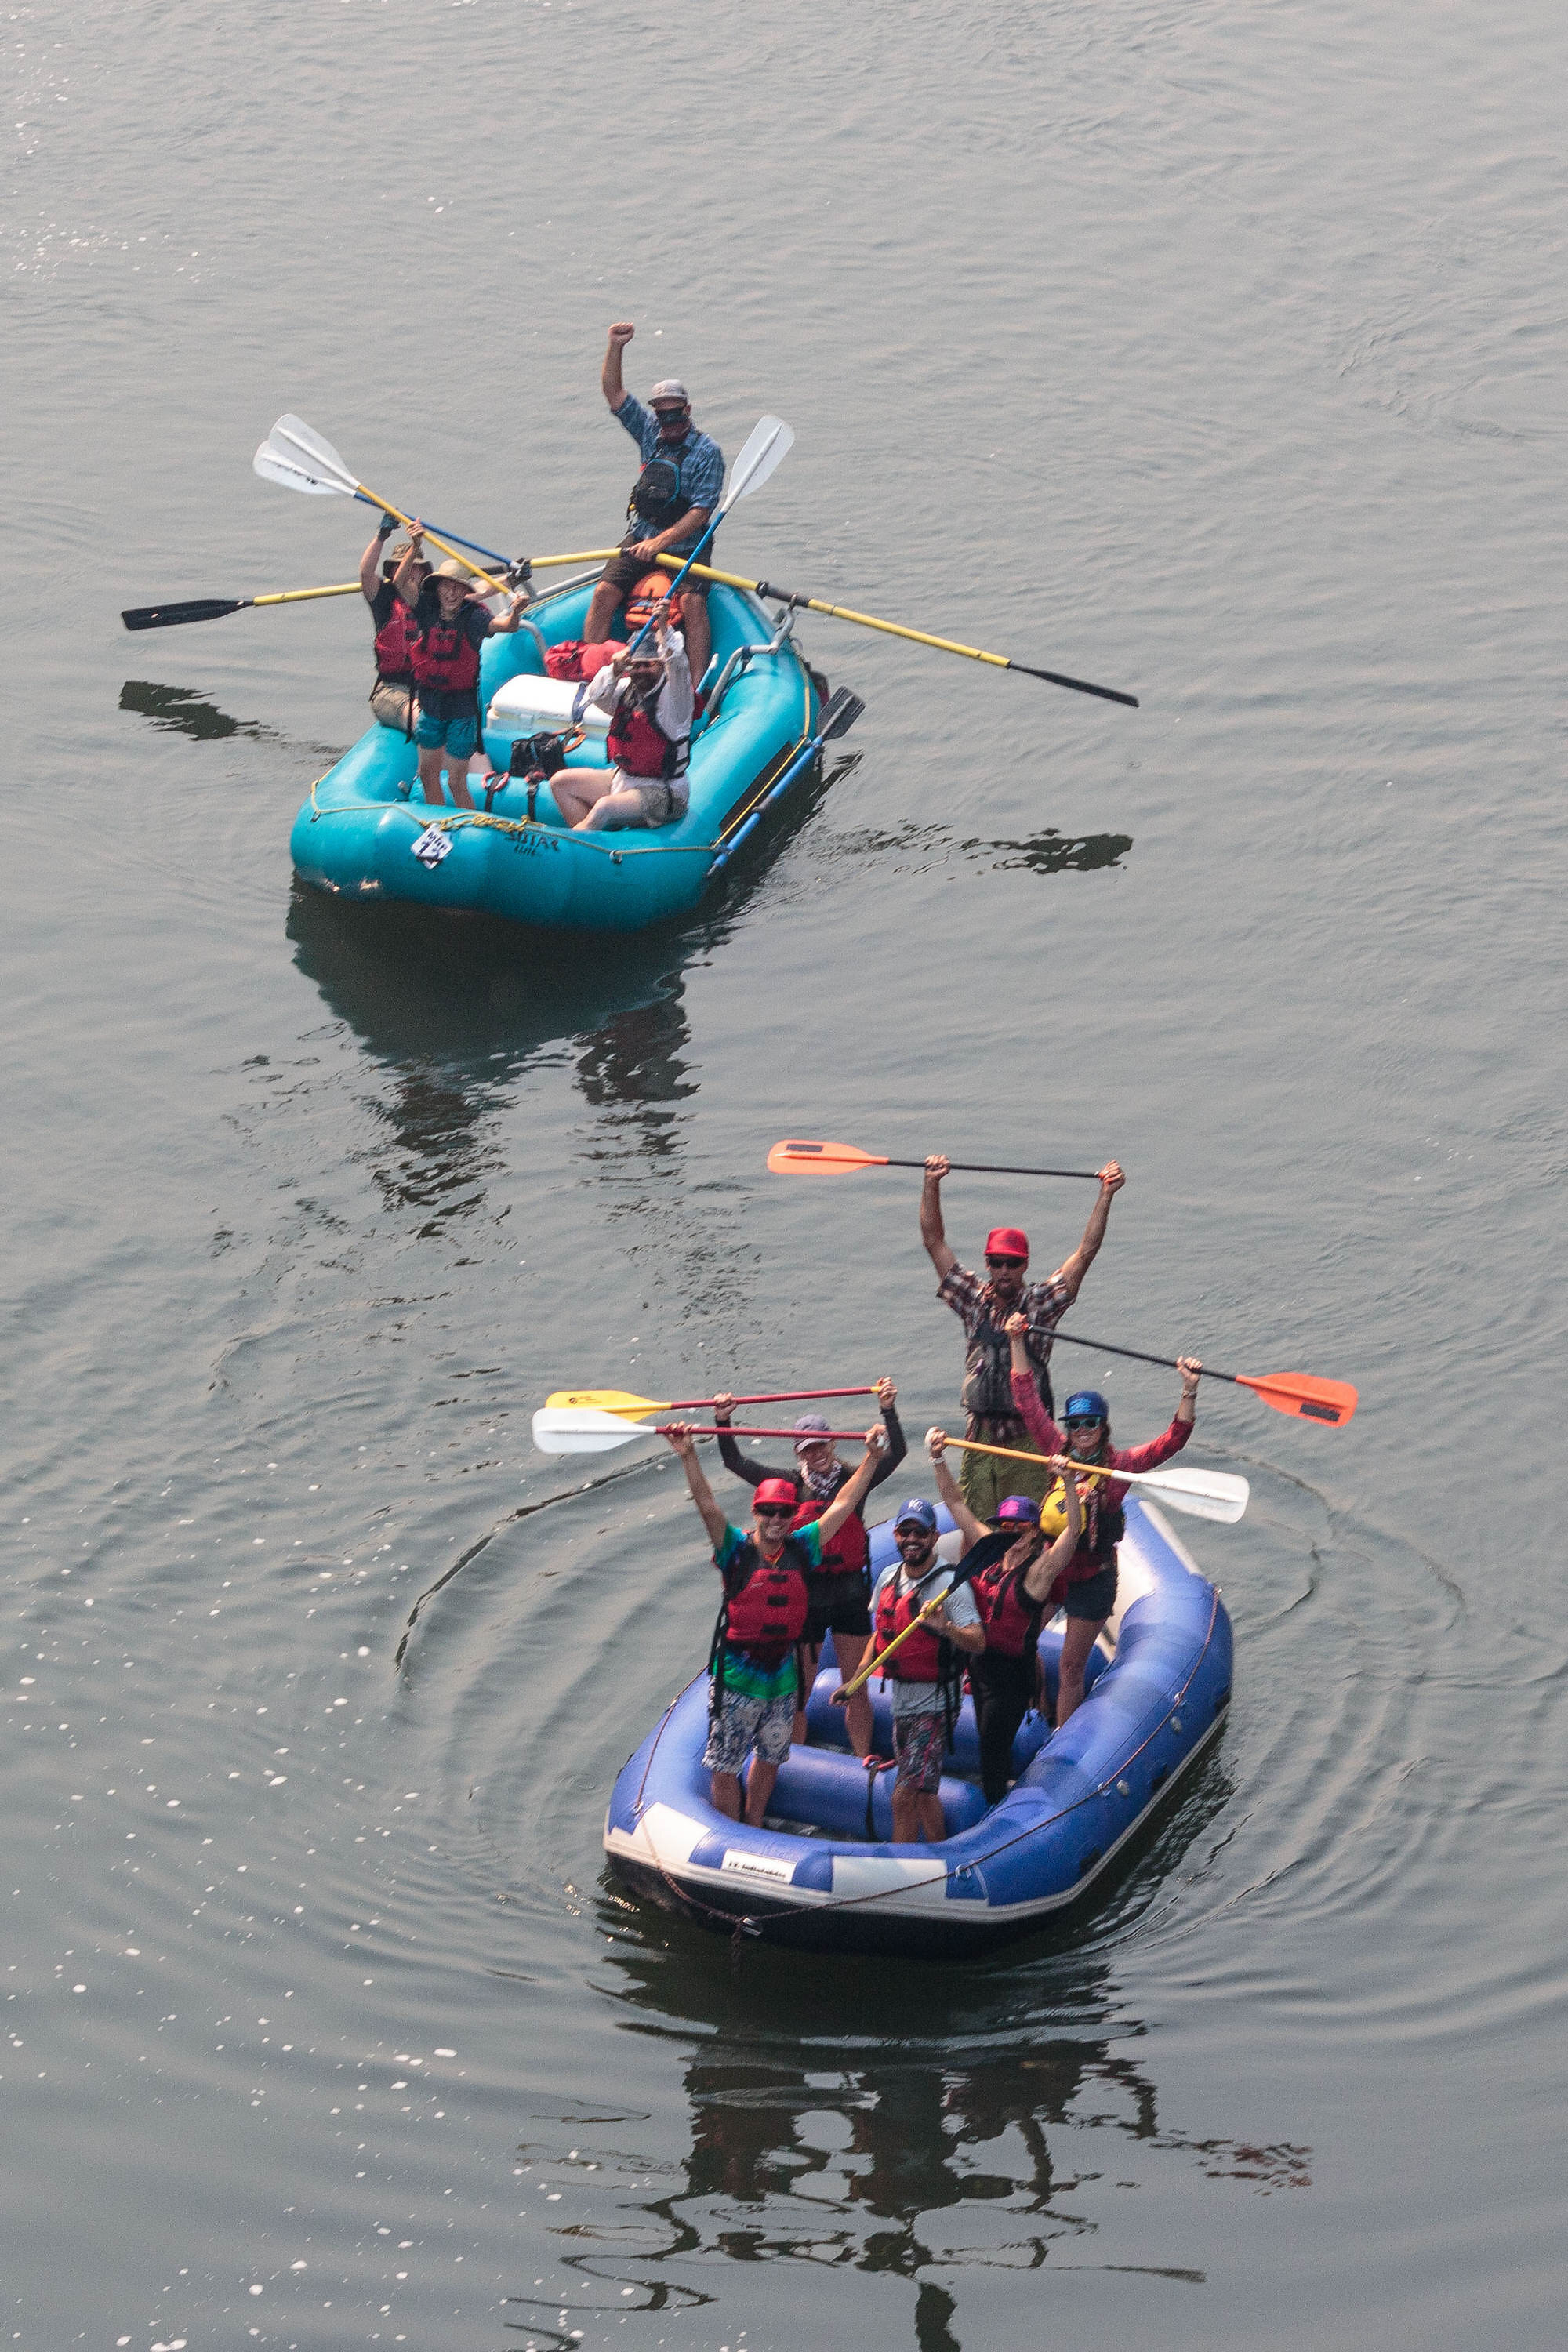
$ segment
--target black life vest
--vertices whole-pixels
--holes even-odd
[[[469,607],[464,606],[452,625],[437,619],[417,628],[412,646],[412,671],[419,687],[448,693],[474,692],[479,675],[479,648],[468,636],[467,625]]]
[[[1028,1566],[1007,1570],[1005,1557],[1017,1538],[1010,1534],[995,1533],[980,1540],[965,1558],[964,1566],[985,1629],[987,1650],[1017,1658],[1026,1655],[1037,1641],[1046,1603],[1031,1600],[1024,1586]]]
[[[662,688],[662,678],[646,695],[630,685],[616,701],[606,739],[607,756],[612,763],[632,777],[667,782],[687,772],[689,739],[668,736],[650,710]]]
[[[642,525],[641,536],[655,536],[670,528],[687,510],[689,502],[681,494],[682,457],[663,455],[663,449],[645,463],[633,487],[626,508],[627,524]]]
[[[969,1339],[965,1377],[960,1397],[966,1413],[974,1421],[1019,1419],[1011,1387],[1011,1343],[997,1313],[990,1284],[981,1292],[979,1318]],[[1031,1327],[1024,1343],[1047,1413],[1054,1419],[1054,1406],[1047,1369],[1048,1340],[1043,1345]]]
[[[413,654],[418,633],[413,610],[394,592],[390,614],[376,632],[374,642],[378,680],[384,683],[406,684],[415,678]]]

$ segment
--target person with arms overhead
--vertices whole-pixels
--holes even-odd
[[[440,774],[445,765],[457,807],[473,809],[467,783],[468,764],[480,739],[479,647],[489,635],[516,633],[528,592],[513,592],[503,613],[493,616],[471,593],[470,574],[456,559],[448,559],[421,580],[419,567],[424,562],[421,527],[416,521],[409,548],[394,579],[398,594],[411,610],[415,629],[412,663],[419,706],[413,736],[419,749],[418,777],[426,802],[433,806],[444,805]]]
[[[749,1532],[735,1528],[718,1504],[697,1456],[693,1433],[687,1424],[673,1424],[665,1433],[683,1464],[690,1493],[710,1538],[724,1592],[710,1652],[710,1736],[702,1760],[710,1771],[713,1806],[731,1819],[742,1819],[742,1769],[752,1759],[746,1780],[744,1819],[759,1826],[791,1743],[799,1694],[798,1643],[805,1633],[809,1610],[806,1577],[820,1567],[825,1548],[863,1500],[878,1464],[884,1433],[879,1423],[868,1431],[864,1459],[816,1522],[788,1532],[798,1506],[795,1485],[788,1479],[763,1479],[755,1491]]]
[[[375,680],[368,699],[377,722],[407,737],[412,735],[416,709],[416,691],[412,658],[415,627],[413,611],[394,587],[395,577],[411,551],[408,541],[399,543],[383,562],[382,550],[397,526],[393,516],[384,514],[382,525],[362,557],[359,577],[363,593],[370,608],[374,630]],[[431,567],[422,560],[415,566],[416,590]]]
[[[807,1576],[810,1612],[803,1649],[803,1685],[807,1693],[816,1672],[825,1635],[832,1631],[837,1666],[845,1682],[853,1678],[870,1636],[869,1546],[861,1502],[825,1546],[821,1567]],[[820,1516],[853,1475],[838,1454],[823,1415],[807,1412],[795,1422],[795,1467],[781,1474],[742,1454],[731,1435],[720,1434],[720,1455],[726,1468],[753,1486],[784,1475],[795,1486],[797,1507],[792,1528]],[[906,1458],[907,1444],[896,1410],[897,1386],[886,1377],[875,1384],[888,1444],[870,1483],[871,1489],[884,1483]],[[851,1748],[863,1758],[871,1752],[874,1717],[869,1694],[864,1686],[848,1702],[847,1727]],[[713,1417],[722,1433],[732,1416],[733,1398],[722,1392],[714,1398]],[[805,1739],[804,1709],[795,1726],[797,1743]]]
[[[584,629],[584,643],[597,643],[608,637],[616,611],[662,553],[684,560],[693,553],[723,494],[724,459],[717,442],[695,429],[685,383],[674,378],[654,384],[647,407],[624,388],[623,354],[636,330],[630,321],[611,325],[600,384],[612,414],[638,445],[643,463],[627,508],[628,528],[618,554],[609,562],[595,593]],[[707,607],[708,583],[690,572],[679,590],[680,622],[689,648],[693,683],[700,686],[709,663],[711,639]]]
[[[962,1396],[969,1440],[1005,1446],[1018,1446],[1024,1431],[1011,1391],[1009,1346],[1004,1326],[1014,1312],[1024,1314],[1028,1327],[1026,1350],[1039,1401],[1048,1413],[1052,1403],[1048,1370],[1052,1331],[1074,1300],[1104,1237],[1110,1202],[1126,1181],[1119,1163],[1110,1162],[1099,1171],[1100,1192],[1078,1248],[1046,1281],[1026,1282],[1030,1250],[1026,1234],[1016,1227],[997,1226],[986,1237],[984,1282],[960,1263],[945,1238],[940,1184],[951,1170],[946,1154],[927,1158],[920,1213],[921,1240],[939,1275],[938,1297],[961,1318],[968,1348]],[[1043,1498],[1049,1473],[966,1454],[958,1483],[975,1517],[990,1521],[1005,1492],[1012,1489]]]
[[[1009,1783],[1013,1743],[1026,1713],[1039,1703],[1038,1636],[1058,1579],[1064,1575],[1079,1549],[1083,1517],[1075,1479],[1064,1481],[1064,1517],[1060,1531],[1047,1546],[1041,1524],[1041,1506],[1031,1496],[1010,1495],[1003,1499],[989,1528],[968,1507],[944,1458],[946,1433],[934,1428],[926,1435],[939,1493],[961,1530],[966,1547],[960,1562],[985,1628],[985,1649],[969,1661],[969,1678],[974,1701],[984,1791],[988,1806],[1001,1801]]]
[[[939,1843],[946,1834],[940,1793],[941,1772],[960,1702],[961,1664],[954,1653],[964,1652],[972,1659],[984,1649],[985,1636],[976,1602],[966,1583],[938,1555],[938,1517],[933,1505],[917,1496],[901,1505],[893,1525],[898,1558],[879,1576],[872,1598],[873,1661],[910,1627],[933,1601],[940,1603],[889,1659],[883,1678],[892,1685],[893,1739],[897,1770],[891,1801],[894,1841]],[[834,1694],[833,1705],[850,1705],[842,1689]]]
[[[1028,1318],[1021,1312],[1011,1315],[1005,1326],[1011,1352],[1011,1381],[1016,1406],[1032,1442],[1050,1455],[1065,1454],[1103,1469],[1142,1474],[1169,1460],[1185,1445],[1193,1430],[1201,1360],[1188,1356],[1177,1360],[1182,1389],[1173,1422],[1158,1438],[1123,1450],[1111,1447],[1108,1402],[1100,1391],[1086,1390],[1068,1395],[1064,1407],[1064,1433],[1042,1402],[1028,1347]],[[1089,1476],[1079,1479],[1083,1525],[1077,1550],[1065,1571],[1061,1598],[1068,1620],[1059,1669],[1056,1726],[1059,1730],[1084,1700],[1084,1673],[1090,1649],[1114,1607],[1118,1576],[1117,1546],[1125,1529],[1123,1505],[1128,1488],[1121,1479]]]

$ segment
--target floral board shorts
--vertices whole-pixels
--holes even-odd
[[[796,1698],[793,1690],[784,1696],[765,1700],[726,1690],[720,1717],[711,1722],[702,1761],[709,1769],[737,1775],[753,1748],[762,1763],[782,1764],[790,1750]]]
[[[941,1712],[893,1717],[893,1744],[898,1768],[895,1786],[921,1794],[933,1793],[939,1790],[944,1749],[944,1720]]]

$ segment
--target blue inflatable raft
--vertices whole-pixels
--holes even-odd
[[[808,751],[823,688],[789,640],[790,620],[775,625],[752,596],[716,585],[709,596],[713,647],[708,714],[692,741],[688,813],[678,824],[654,831],[574,834],[564,826],[546,785],[531,821],[525,783],[508,780],[487,812],[476,788],[477,812],[430,809],[417,791],[416,748],[399,733],[374,724],[312,789],[294,824],[290,845],[295,869],[306,885],[357,901],[401,901],[543,927],[630,931],[685,916],[819,762]],[[593,583],[582,582],[531,606],[518,635],[489,638],[482,647],[480,690],[489,765],[504,771],[516,738],[568,724],[576,688],[544,676],[543,646],[581,635]],[[605,765],[603,721],[568,765]]]
[[[632,1887],[713,1926],[748,1925],[767,1937],[823,1950],[881,1950],[930,1958],[962,1957],[1041,1926],[1087,1901],[1220,1732],[1231,1693],[1232,1628],[1216,1587],[1205,1580],[1155,1506],[1128,1498],[1116,1612],[1089,1663],[1087,1700],[1059,1734],[1031,1714],[1014,1746],[1015,1786],[989,1810],[978,1785],[978,1749],[972,1702],[966,1697],[941,1792],[948,1835],[939,1846],[890,1843],[890,1770],[872,1777],[845,1745],[844,1713],[828,1703],[839,1678],[831,1665],[820,1672],[808,1706],[809,1746],[794,1749],[780,1773],[767,1825],[752,1830],[713,1809],[701,1758],[707,1733],[707,1676],[689,1685],[619,1773],[607,1810],[604,1843],[613,1869]],[[1064,1621],[1060,1616],[1040,1634],[1040,1656],[1053,1705]],[[889,1701],[877,1696],[875,1752],[891,1754]],[[893,1558],[890,1524],[873,1531],[872,1560],[879,1570]],[[945,1512],[943,1554],[955,1558],[959,1540]]]

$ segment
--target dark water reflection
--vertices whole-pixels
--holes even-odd
[[[279,740],[275,730],[253,721],[237,719],[193,690],[148,681],[127,680],[121,690],[119,709],[147,717],[160,732],[178,731],[197,741],[216,740],[237,735],[258,740]]]

